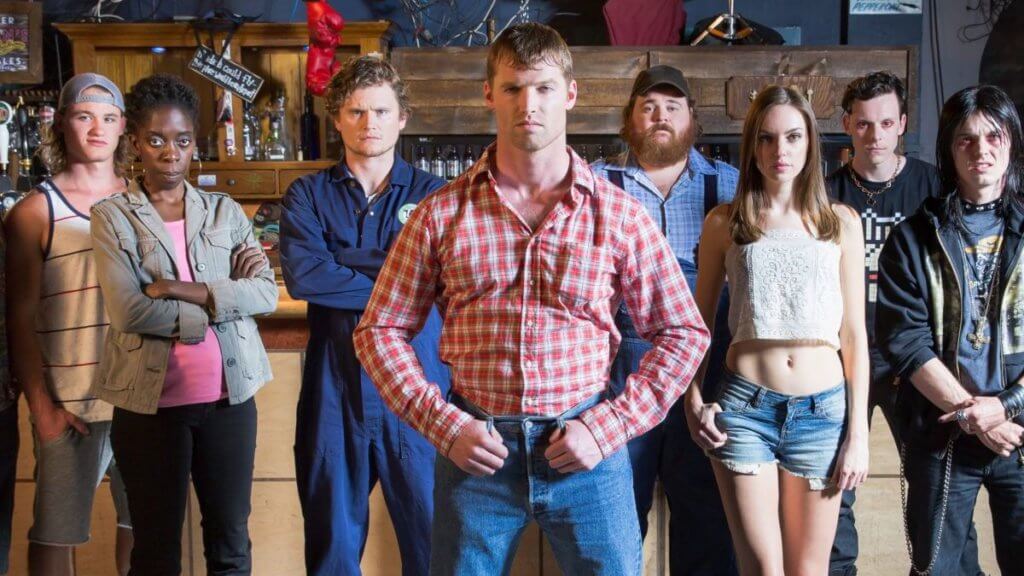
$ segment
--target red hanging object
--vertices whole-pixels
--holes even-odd
[[[329,82],[342,64],[335,59],[335,50],[340,41],[340,33],[344,26],[345,20],[338,12],[325,1],[317,0],[302,0],[306,3],[307,19],[307,25],[309,33],[309,49],[307,57],[306,84],[309,91],[313,94],[319,96],[323,95]]]

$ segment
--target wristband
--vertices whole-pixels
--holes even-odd
[[[1005,410],[1007,420],[1013,420],[1024,411],[1024,386],[1018,385],[1013,385],[1000,393],[997,397],[1001,403]]]

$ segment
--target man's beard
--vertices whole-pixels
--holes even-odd
[[[691,122],[685,132],[681,135],[677,133],[670,127],[655,125],[640,133],[634,131],[629,134],[627,141],[631,149],[641,163],[654,166],[666,166],[687,160],[689,152],[697,138],[697,127],[695,122]],[[671,131],[671,137],[668,141],[662,142],[655,139],[655,134],[661,129]]]

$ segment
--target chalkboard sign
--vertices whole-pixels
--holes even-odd
[[[254,101],[263,83],[264,79],[240,65],[215,54],[212,50],[204,46],[198,47],[188,67],[195,72],[250,103]]]
[[[0,1],[0,83],[10,83],[33,84],[41,82],[43,77],[42,30],[41,25],[42,3]]]

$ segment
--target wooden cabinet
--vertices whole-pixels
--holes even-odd
[[[126,93],[140,78],[156,73],[176,74],[195,88],[201,102],[197,141],[215,149],[216,135],[215,107],[221,89],[187,68],[196,47],[196,35],[188,23],[137,24],[133,23],[55,23],[55,27],[71,40],[74,72],[94,71],[109,77]],[[304,80],[308,39],[306,23],[252,23],[243,25],[230,41],[230,57],[264,78],[265,82],[254,103],[260,111],[277,90],[283,90],[287,98],[287,125],[293,141],[297,140],[299,120],[306,91]],[[195,163],[191,166],[194,176],[202,172],[204,182],[216,182],[212,185],[198,184],[205,189],[228,192],[242,199],[264,199],[282,195],[290,182],[299,175],[316,171],[331,165],[331,161],[297,162],[246,162],[241,153],[243,101],[236,96],[233,100],[238,151],[234,157]],[[386,34],[390,24],[386,21],[348,22],[341,34],[337,54],[340,59],[372,52],[387,53]],[[320,148],[325,158],[336,157],[338,140],[329,138],[334,128],[328,117],[321,98],[315,98],[315,110],[320,119]],[[225,38],[222,32],[213,35],[214,44],[219,50]],[[211,41],[206,32],[199,34],[204,44]]]

